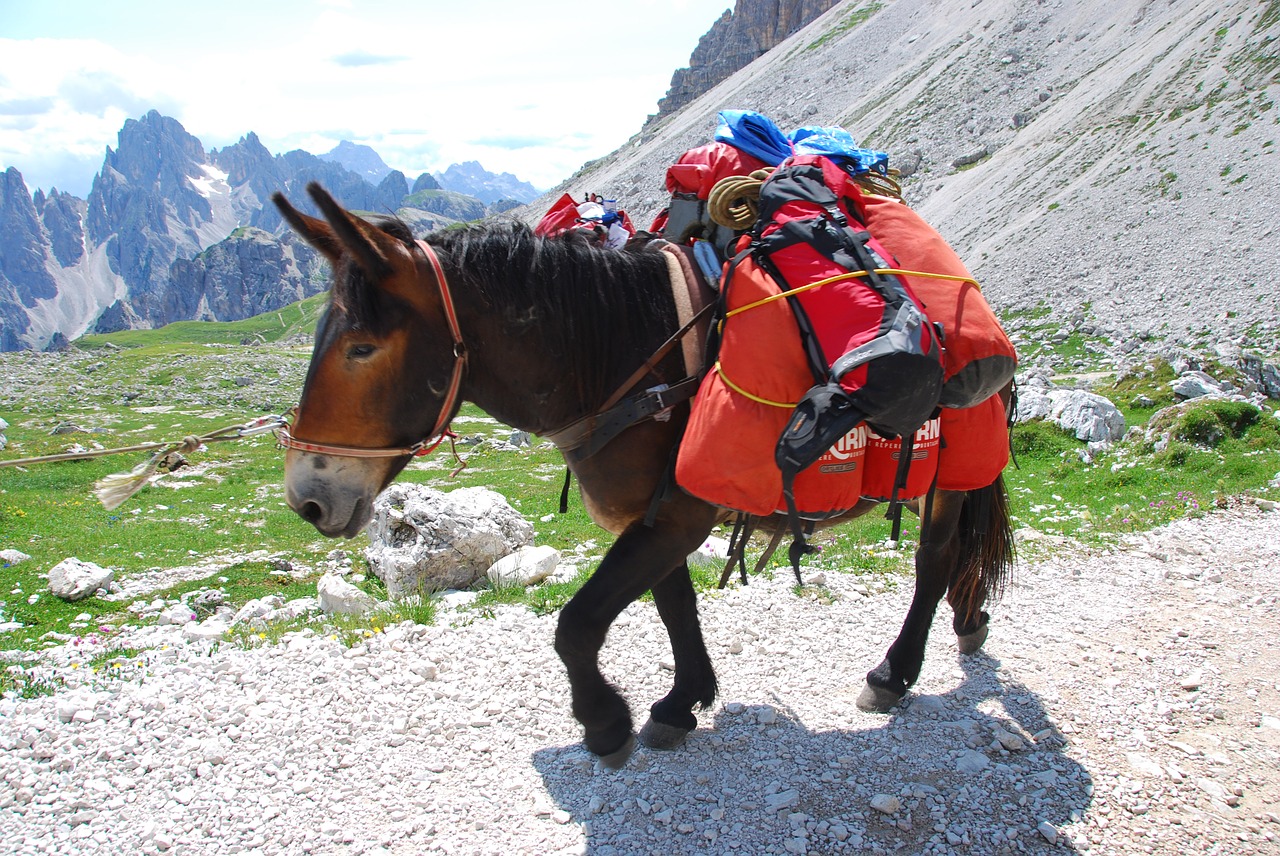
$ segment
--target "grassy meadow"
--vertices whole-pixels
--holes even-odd
[[[123,453],[90,460],[0,468],[0,548],[26,552],[32,559],[0,567],[0,620],[23,625],[0,634],[0,650],[31,649],[138,621],[128,609],[133,600],[173,599],[192,591],[219,587],[232,605],[274,593],[287,599],[311,594],[332,550],[344,550],[361,571],[366,535],[344,542],[325,539],[288,509],[283,498],[283,457],[270,434],[209,445],[112,512],[104,509],[91,494],[96,480],[146,461],[146,452]],[[296,402],[310,354],[309,336],[324,303],[314,297],[281,311],[236,323],[180,323],[156,330],[87,337],[63,354],[0,353],[0,415],[10,424],[0,460],[60,453],[74,446],[111,448],[181,438],[285,411]],[[1273,405],[1261,410],[1218,401],[1198,407],[1173,427],[1180,438],[1159,451],[1139,435],[1089,459],[1081,442],[1046,423],[1019,424],[1012,435],[1016,464],[1005,471],[1018,526],[1104,545],[1121,534],[1148,529],[1241,495],[1270,496],[1280,465],[1280,424]],[[499,447],[511,431],[467,404],[455,425],[467,466],[454,479],[448,446],[412,464],[400,479],[439,487],[486,486],[501,493],[536,526],[536,542],[584,559],[578,580],[532,588],[484,591],[471,607],[480,615],[498,603],[522,603],[542,612],[556,609],[570,597],[611,539],[591,524],[574,494],[567,514],[557,514],[564,469],[559,454],[546,443],[513,451]],[[1119,378],[1096,344],[1077,336],[1055,337],[1023,318],[1020,349],[1056,361],[1122,407],[1129,425],[1143,425],[1173,397],[1167,386],[1173,372],[1157,360]],[[890,586],[908,575],[917,526],[907,514],[901,547],[886,543],[890,524],[875,514],[815,537],[823,551],[809,563],[826,572],[866,574]],[[148,579],[165,580],[163,586],[125,599],[64,603],[48,593],[43,573],[71,556],[115,569],[116,581],[137,587]],[[720,568],[709,563],[696,569],[701,590],[713,590]],[[362,586],[385,599],[379,581],[369,574]],[[781,549],[768,572],[789,572]],[[347,622],[341,632],[361,632]]]

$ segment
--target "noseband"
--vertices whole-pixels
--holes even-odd
[[[417,240],[416,244],[422,249],[431,265],[437,281],[443,309],[453,341],[454,362],[450,383],[435,426],[427,436],[410,446],[373,448],[320,444],[302,440],[292,435],[287,424],[277,429],[276,436],[281,447],[319,454],[355,458],[378,458],[428,455],[447,437],[456,436],[448,427],[452,411],[458,400],[461,382],[467,360],[467,350],[463,341],[447,279],[436,253],[424,240]]]

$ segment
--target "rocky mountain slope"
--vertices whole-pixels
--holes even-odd
[[[955,245],[1001,311],[1045,314],[1074,330],[1131,343],[1151,336],[1211,345],[1230,337],[1275,352],[1280,338],[1275,283],[1280,276],[1275,223],[1280,206],[1279,116],[1275,103],[1280,87],[1280,3],[1130,0],[1069,3],[1052,0],[845,0],[778,46],[669,117],[648,126],[619,150],[590,164],[520,214],[534,221],[561,192],[597,191],[620,199],[640,225],[665,205],[664,170],[683,150],[710,141],[721,108],[757,109],[788,130],[803,125],[841,125],[867,145],[887,151],[905,174],[906,198]]]
[[[675,71],[666,96],[659,102],[657,114],[649,118],[651,123],[671,115],[717,84],[751,63],[836,4],[837,0],[737,0],[734,10],[726,10],[701,39],[690,57],[690,66]]]

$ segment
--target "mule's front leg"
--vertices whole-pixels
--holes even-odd
[[[598,656],[612,623],[624,608],[649,589],[659,586],[676,568],[682,566],[689,551],[700,543],[706,532],[674,531],[660,522],[653,528],[637,523],[620,536],[587,583],[560,612],[554,647],[567,669],[572,692],[572,713],[583,726],[585,746],[610,766],[622,766],[634,747],[633,724],[628,705],[616,688],[599,671]]]
[[[697,727],[697,720],[692,711],[695,705],[705,710],[714,702],[717,690],[715,674],[702,636],[697,611],[696,596],[687,562],[652,588],[655,604],[668,633],[672,648],[675,668],[675,677],[672,689],[665,697],[651,706],[649,719],[640,732],[640,740],[645,746],[655,749],[673,749],[680,745],[688,734]]]

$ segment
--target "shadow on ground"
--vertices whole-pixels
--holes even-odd
[[[825,853],[1075,853],[1068,831],[1089,805],[1092,786],[1088,772],[1063,752],[1064,739],[1049,723],[1043,701],[1026,687],[1003,677],[999,660],[982,653],[957,658],[957,686],[941,695],[910,695],[888,715],[874,717],[856,711],[849,693],[846,718],[866,725],[831,729],[809,728],[795,712],[767,698],[757,704],[718,706],[712,727],[696,730],[681,748],[667,753],[640,748],[621,771],[603,769],[579,744],[534,752],[533,762],[558,806],[585,828],[587,854]]]

